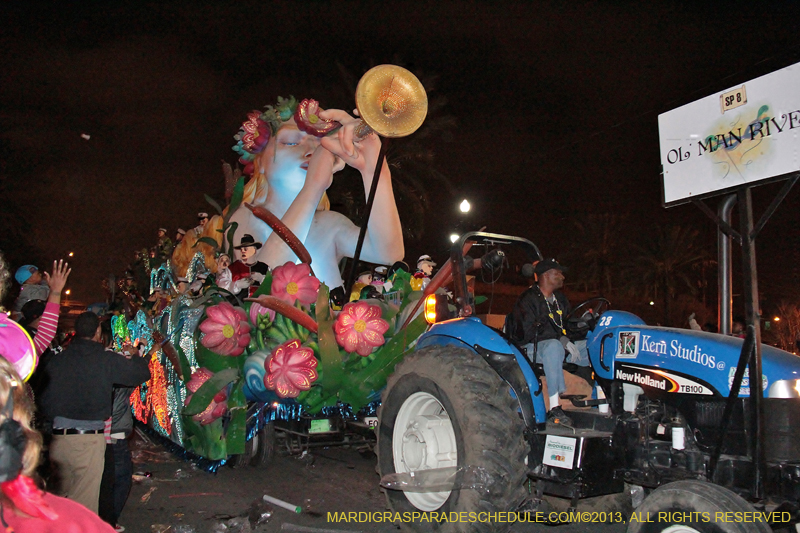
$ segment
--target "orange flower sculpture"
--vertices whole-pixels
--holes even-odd
[[[202,345],[218,354],[228,356],[238,356],[242,354],[250,341],[250,327],[247,316],[243,309],[234,306],[227,302],[208,307],[206,311],[208,318],[200,324],[199,329],[205,334],[201,340]]]
[[[304,263],[298,264],[288,262],[283,265],[274,269],[271,287],[271,295],[290,304],[294,304],[296,300],[308,305],[315,302],[320,284],[320,280],[311,275],[311,270],[309,265]]]
[[[266,374],[264,378],[265,387],[269,390],[274,390],[280,398],[295,398],[303,391],[309,390],[318,377],[316,369],[318,363],[311,348],[302,346],[298,339],[294,339],[278,346],[265,361]]]
[[[371,354],[374,348],[383,345],[385,341],[384,334],[389,328],[389,323],[381,317],[381,308],[375,305],[371,305],[364,301],[358,301],[346,304],[340,313],[334,326],[337,343],[350,353],[355,352],[365,357]]]

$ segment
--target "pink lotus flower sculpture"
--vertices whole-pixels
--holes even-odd
[[[304,99],[299,103],[295,112],[294,117],[298,129],[316,137],[322,137],[342,125],[339,122],[322,118],[318,115],[322,110],[316,100],[310,99]]]
[[[260,118],[261,113],[254,110],[247,114],[248,120],[244,122],[242,126],[243,134],[241,134],[241,141],[244,149],[254,154],[260,153],[265,148],[269,141],[271,136],[271,132],[269,124]]]
[[[259,316],[267,315],[270,321],[274,321],[275,317],[275,311],[261,305],[257,302],[251,302],[251,305],[249,314],[250,322],[255,325],[257,325]]]
[[[265,387],[270,390],[274,390],[281,398],[295,398],[303,391],[309,390],[318,377],[316,369],[318,363],[311,348],[302,346],[298,339],[293,339],[277,347],[265,361],[266,374],[264,378]]]
[[[371,305],[364,301],[359,301],[346,304],[340,313],[335,323],[334,327],[337,343],[350,353],[355,352],[364,357],[370,355],[374,348],[382,345],[386,342],[383,334],[389,329],[389,323],[381,317],[381,308],[375,305]]]
[[[208,318],[200,324],[200,330],[205,334],[201,340],[202,345],[218,354],[228,356],[238,356],[242,354],[250,341],[250,326],[247,321],[248,317],[242,308],[232,306],[228,301],[206,308]]]
[[[207,425],[225,414],[227,410],[227,393],[224,388],[216,394],[205,410],[200,413],[193,416],[192,419],[198,422],[202,425]],[[215,374],[205,368],[200,368],[192,374],[191,378],[186,387],[192,394],[188,394],[183,405],[188,405],[194,393],[207,381]]]
[[[311,275],[311,270],[309,265],[304,263],[298,264],[288,262],[283,265],[274,269],[271,287],[271,295],[293,305],[297,299],[302,303],[307,305],[315,302],[320,284],[320,281],[315,277]]]

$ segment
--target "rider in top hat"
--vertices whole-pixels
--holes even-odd
[[[237,294],[244,288],[249,287],[249,296],[253,295],[269,270],[267,263],[256,260],[256,253],[263,243],[256,242],[251,234],[244,234],[241,239],[239,245],[234,247],[240,253],[240,259],[232,263],[229,268],[232,278],[232,293]]]

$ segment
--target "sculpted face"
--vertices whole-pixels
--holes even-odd
[[[253,246],[247,246],[240,249],[240,254],[242,262],[246,263],[250,263],[256,252],[256,248]]]
[[[301,131],[296,126],[292,118],[282,125],[278,132],[265,149],[261,159],[261,163],[266,173],[268,179],[273,186],[285,187],[298,193],[305,181],[306,173],[311,156],[320,143],[318,138]]]
[[[217,260],[217,267],[218,271],[220,271],[224,270],[229,267],[231,261],[229,256],[222,254]]]

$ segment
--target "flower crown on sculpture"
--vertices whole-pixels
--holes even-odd
[[[299,102],[292,95],[287,99],[279,96],[276,106],[267,106],[264,112],[254,110],[247,114],[247,118],[234,138],[237,142],[232,148],[236,153],[240,155],[239,162],[245,166],[244,173],[250,175],[253,171],[253,161],[256,155],[264,150],[272,136],[276,134],[281,125],[293,117],[299,129],[309,134],[321,137],[339,127],[341,123],[320,118],[318,114],[321,109],[318,102],[312,99],[305,99]]]

